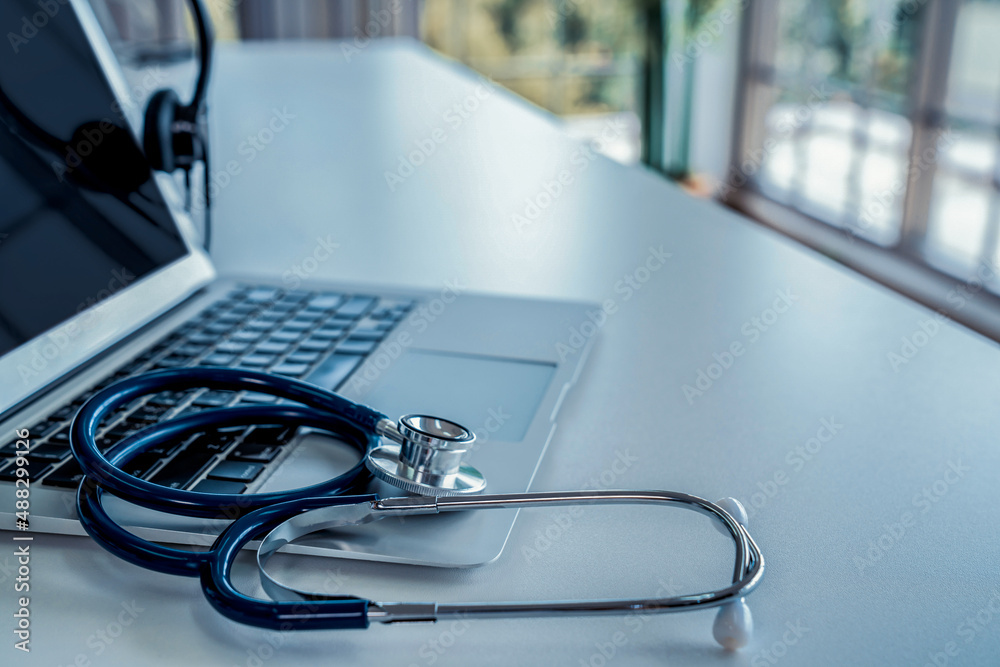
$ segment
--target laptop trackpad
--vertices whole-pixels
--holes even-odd
[[[374,388],[363,398],[364,402],[394,419],[409,413],[427,414],[458,422],[481,437],[488,433],[491,440],[519,442],[523,439],[548,388],[556,369],[555,364],[482,356],[463,355],[421,350],[407,350],[374,380]]]

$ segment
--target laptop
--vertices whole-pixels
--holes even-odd
[[[305,281],[217,275],[168,175],[152,173],[139,147],[141,131],[124,76],[87,1],[72,0],[45,17],[31,0],[0,2],[0,31],[10,42],[0,52],[0,266],[0,529],[15,528],[14,452],[18,430],[29,430],[30,530],[83,535],[75,513],[75,492],[83,475],[70,452],[67,431],[75,412],[91,394],[121,378],[157,369],[205,365],[250,368],[307,381],[395,416],[425,412],[456,421],[476,432],[478,443],[467,460],[487,477],[486,493],[526,492],[555,429],[558,410],[583,365],[592,340],[574,334],[596,306],[472,294],[460,284],[445,284],[439,290],[383,289]],[[163,446],[128,463],[129,473],[174,488],[250,493],[294,488],[328,479],[356,464],[358,455],[330,434],[263,424],[210,432]],[[354,530],[322,533],[287,548],[293,552],[450,567],[470,567],[488,562],[500,555],[517,515],[512,509],[385,521]],[[157,394],[127,406],[98,432],[99,445],[106,448],[145,426],[181,414],[222,406],[270,404],[275,398],[259,394],[198,390]],[[208,545],[227,522],[163,515],[109,497],[109,512],[143,538],[177,544]],[[388,497],[404,492],[375,481],[370,489]]]

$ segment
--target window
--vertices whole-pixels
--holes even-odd
[[[965,0],[958,2],[928,2],[924,0],[753,0],[746,11],[742,68],[741,139],[734,153],[733,168],[746,179],[744,191],[841,230],[850,242],[861,239],[900,256],[961,278],[995,274],[994,264],[1000,260],[1000,3],[996,0]]]

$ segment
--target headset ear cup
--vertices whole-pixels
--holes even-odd
[[[174,138],[173,127],[181,104],[177,95],[172,89],[165,89],[156,92],[151,98],[147,107],[145,118],[143,143],[146,156],[151,166],[155,169],[171,173],[177,169],[176,157],[174,151]]]

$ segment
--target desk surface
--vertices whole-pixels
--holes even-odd
[[[559,428],[535,481],[536,490],[591,488],[670,488],[713,499],[734,494],[752,510],[751,530],[767,558],[767,574],[749,601],[757,627],[754,643],[737,655],[723,653],[710,637],[714,611],[659,617],[478,621],[283,635],[235,625],[212,612],[195,583],[143,571],[114,559],[83,537],[38,536],[32,563],[33,653],[22,657],[6,642],[4,664],[432,665],[507,664],[886,664],[992,663],[1000,652],[1000,545],[996,537],[1000,354],[993,344],[820,257],[714,204],[691,199],[652,173],[611,163],[564,136],[552,118],[420,48],[406,42],[374,44],[347,58],[339,45],[257,45],[221,50],[214,86],[214,168],[233,162],[240,171],[219,191],[215,254],[222,271],[275,275],[302,268],[321,238],[340,245],[332,259],[313,266],[316,279],[439,287],[450,279],[477,291],[614,302],[580,382],[562,409]],[[499,561],[467,572],[309,558],[289,559],[301,581],[386,600],[483,600],[634,596],[712,589],[729,576],[732,547],[703,517],[648,508],[633,512],[595,509],[523,512]],[[647,258],[658,252],[671,253],[661,269],[648,271]],[[9,601],[12,574],[4,569],[3,600]],[[271,141],[259,150],[246,141],[252,134]],[[0,562],[10,567],[12,548],[5,546]]]

